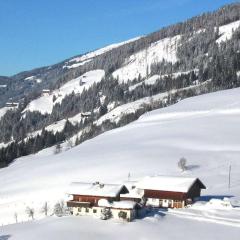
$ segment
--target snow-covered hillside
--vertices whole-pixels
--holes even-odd
[[[113,49],[121,46],[128,43],[138,40],[141,37],[137,37],[123,42],[117,43],[112,44],[94,51],[92,52],[90,52],[79,57],[76,57],[72,59],[65,63],[66,64],[62,67],[64,68],[68,68],[69,69],[78,67],[83,65],[88,62],[90,62],[93,58],[105,53]]]
[[[178,35],[174,37],[162,39],[152,44],[151,45],[150,47],[143,50],[134,54],[128,59],[126,61],[123,67],[116,70],[113,74],[113,75],[116,79],[118,77],[120,81],[127,82],[128,80],[132,80],[136,78],[138,78],[138,77],[140,73],[141,77],[146,77],[147,73],[150,69],[151,64],[161,62],[163,59],[167,61],[172,63],[176,62],[177,58],[176,57],[176,53],[178,45],[179,39],[180,41],[181,36]]]
[[[151,112],[146,114],[136,121],[124,127],[107,132],[70,150],[54,155],[54,148],[45,149],[37,154],[18,159],[8,167],[0,170],[0,224],[14,223],[14,212],[18,213],[19,221],[26,220],[25,208],[32,205],[38,213],[43,203],[47,200],[51,205],[64,198],[70,181],[87,181],[120,182],[126,180],[129,172],[132,178],[137,179],[147,175],[162,174],[182,175],[199,177],[208,188],[202,195],[234,195],[239,196],[240,188],[240,180],[239,176],[240,166],[240,145],[239,141],[240,129],[238,125],[240,114],[240,88],[222,91],[187,99],[169,107]],[[181,173],[177,166],[178,159],[183,156],[188,160],[188,169],[185,173]],[[228,190],[228,175],[229,163],[232,167],[231,188]],[[39,218],[44,217],[38,214]]]
[[[237,30],[236,29],[240,26],[240,21],[237,21],[230,23],[219,27],[219,34],[221,35],[220,38],[217,39],[217,43],[220,43],[228,40],[231,39],[233,32]]]
[[[44,95],[30,102],[29,104],[24,111],[24,112],[29,111],[39,111],[44,114],[45,113],[51,113],[52,111],[53,106],[57,103],[61,103],[62,99],[67,95],[71,94],[73,92],[76,94],[81,93],[84,89],[86,90],[90,87],[95,83],[99,82],[103,78],[105,74],[104,70],[93,70],[95,71],[90,71],[84,74],[77,78],[73,79],[54,91],[48,95]],[[53,101],[53,96],[55,96],[57,101]]]

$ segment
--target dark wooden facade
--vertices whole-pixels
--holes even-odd
[[[120,194],[124,194],[129,192],[128,191],[126,187],[124,185],[116,196],[98,196],[88,195],[72,194],[73,198],[72,200],[67,202],[67,206],[70,207],[83,207],[84,204],[87,203],[88,207],[98,206],[98,201],[101,199],[105,199],[109,201],[109,202],[116,201],[120,201]]]
[[[99,196],[94,196],[78,195],[73,195],[73,200],[68,202],[70,202],[71,205],[72,202],[89,203],[89,206],[98,206],[98,201],[101,199],[105,199],[111,202],[112,201],[119,201],[120,197],[119,195],[116,197]]]
[[[141,198],[128,197],[120,196],[120,200],[129,201],[133,201],[137,203],[140,203],[141,202]]]
[[[178,203],[178,201],[193,201],[195,198],[200,197],[201,191],[201,189],[205,189],[206,188],[202,182],[198,179],[196,179],[196,180],[192,185],[188,191],[188,192],[167,191],[158,190],[144,189],[144,198],[149,199],[147,198],[160,199],[165,199],[174,200],[177,205]]]

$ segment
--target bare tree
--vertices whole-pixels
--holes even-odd
[[[58,154],[62,151],[62,147],[60,143],[58,143],[55,148],[54,153],[54,154]]]
[[[69,149],[73,148],[74,145],[72,139],[68,138],[67,141],[67,148]]]
[[[31,219],[34,220],[34,216],[35,212],[33,208],[27,207],[26,210],[26,212],[29,218],[33,218]]]
[[[50,208],[48,204],[48,202],[45,202],[41,209],[41,213],[44,213],[46,217],[47,215],[48,217],[48,213],[50,209]]]
[[[18,223],[18,215],[16,211],[14,214],[15,222]]]
[[[186,166],[187,162],[186,158],[182,157],[182,159],[181,157],[178,163],[178,167],[183,171],[184,171],[188,168]]]

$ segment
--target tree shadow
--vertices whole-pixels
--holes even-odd
[[[200,165],[187,165],[186,168],[186,170],[192,170],[196,169],[200,167]]]
[[[12,236],[10,235],[1,235],[0,238],[0,240],[7,240]]]
[[[196,200],[201,201],[206,201],[206,202],[211,200],[212,199],[216,199],[223,200],[225,198],[230,198],[235,196],[232,195],[205,195],[201,196]]]
[[[137,219],[143,219],[147,217],[152,217],[157,218],[155,217],[160,218],[165,217],[166,214],[163,212],[167,212],[167,209],[154,208],[150,208],[148,209],[142,209],[142,211],[137,214]]]

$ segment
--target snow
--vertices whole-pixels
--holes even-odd
[[[167,97],[168,93],[163,93],[155,95],[152,97],[147,97],[140,99],[136,101],[121,105],[115,108],[111,111],[107,113],[101,117],[95,122],[97,125],[101,125],[104,121],[109,120],[112,122],[118,123],[123,115],[128,115],[126,114],[134,113],[145,105],[150,103],[153,101],[161,100]]]
[[[4,108],[0,108],[0,120],[2,118],[9,109],[8,107],[2,107]]]
[[[114,201],[110,203],[107,199],[100,199],[98,202],[98,206],[101,207],[107,207],[121,209],[134,209],[136,205],[136,202],[132,201],[124,201],[126,200],[120,201]]]
[[[45,130],[49,131],[54,133],[63,131],[64,128],[67,120],[66,119],[62,119],[62,120],[57,121],[52,124],[49,125],[45,127]],[[73,124],[74,125],[76,125],[81,122],[82,118],[81,113],[80,113],[70,118],[68,118],[69,122]],[[36,131],[29,133],[27,138],[24,140],[26,140],[30,137],[34,137],[41,134],[42,130],[37,130],[39,131]]]
[[[136,188],[135,185],[136,182],[137,183],[137,182],[136,180],[134,184],[130,185],[132,186],[130,186],[124,182],[124,183],[127,188],[129,192],[130,193],[121,194],[120,197],[123,198],[136,198],[140,199],[142,198],[144,194],[144,190]]]
[[[26,108],[23,112],[30,111],[30,112],[34,111],[38,111],[42,113],[42,114],[46,114],[46,113],[50,114],[52,112],[53,104],[52,96],[50,95],[48,96],[44,95],[30,102]]]
[[[236,30],[240,25],[240,20],[233,22],[219,27],[219,34],[222,35],[218,38],[216,42],[219,44],[222,42],[224,42],[232,38],[232,35],[235,30],[236,32]]]
[[[155,84],[157,80],[159,80],[161,76],[159,75],[154,75],[141,82],[136,84],[129,87],[129,91],[131,91],[135,89],[136,87],[140,86],[144,83],[146,85],[153,85]]]
[[[113,72],[113,77],[118,78],[122,82],[126,82],[129,80],[137,79],[140,73],[143,78],[147,76],[147,67],[149,72],[151,64],[155,63],[160,62],[164,59],[169,62],[175,63],[177,61],[176,52],[178,43],[181,37],[180,34],[176,36],[171,38],[165,38],[153,43],[147,48],[136,53],[130,56],[126,61],[122,67]]]
[[[76,217],[63,217],[59,218],[55,217],[51,217],[38,221],[34,221],[6,226],[2,227],[0,235],[3,240],[52,240],[67,240],[70,238],[73,240],[77,240],[81,239],[86,240],[112,240],[133,239],[170,240],[177,239],[182,240],[186,239],[203,240],[214,240],[212,239],[224,240],[228,239],[235,240],[239,240],[239,228],[211,223],[202,221],[193,221],[192,219],[182,218],[176,218],[175,216],[162,213],[156,213],[153,217],[149,217],[129,223],[124,222],[119,220],[113,221],[106,220],[106,221],[86,216]]]
[[[168,74],[160,75],[154,75],[148,78],[141,82],[136,84],[129,87],[129,91],[131,91],[135,89],[136,87],[140,86],[144,83],[146,85],[154,85],[156,82],[162,78],[166,77],[170,77],[171,76],[172,78],[176,78],[182,75],[186,75],[190,73],[191,71],[187,71],[181,72],[182,71],[178,72],[172,73],[172,75]],[[192,71],[194,71],[197,75],[198,73],[198,69],[193,69]]]
[[[170,92],[166,92],[154,95],[150,97],[141,98],[141,99],[125,104],[119,106],[110,111],[106,114],[101,117],[96,121],[95,120],[96,125],[101,125],[104,121],[109,120],[112,122],[118,123],[123,116],[129,114],[134,113],[147,105],[151,104],[158,101],[163,101],[167,98],[169,93],[174,94],[177,90],[172,90]],[[179,91],[181,90],[194,88],[196,87],[195,85],[184,88],[178,90]],[[210,80],[209,80],[202,84],[203,85],[207,84]]]
[[[26,78],[23,80],[30,81],[36,81],[37,83],[41,83],[42,81],[42,79],[38,78],[35,76],[30,76]]]
[[[105,53],[115,48],[119,47],[123,45],[137,40],[141,38],[142,37],[135,37],[137,38],[130,39],[130,40],[119,43],[112,44],[105,47],[104,47],[92,52],[90,52],[79,57],[76,57],[72,59],[67,62],[66,63],[63,67],[64,68],[69,68],[67,69],[74,68],[75,68],[85,64],[85,63],[89,62],[95,57]]]
[[[61,103],[61,102],[65,96],[70,94],[74,91],[75,94],[80,93],[85,89],[86,90],[91,87],[94,83],[100,82],[105,75],[105,74],[104,70],[102,70],[98,69],[98,70],[89,71],[77,78],[73,79],[62,86],[58,89],[54,90],[51,94],[42,96],[30,102],[29,104],[23,112],[23,113],[27,111],[39,111],[43,114],[48,113],[49,115],[52,111],[53,107],[56,103]],[[55,102],[53,102],[53,98],[54,94],[57,98]],[[84,82],[83,83],[80,87],[80,81]]]
[[[34,207],[37,219],[45,217],[39,214],[40,208],[46,200],[52,206],[58,201],[63,199],[71,182],[91,182],[95,180],[116,184],[122,184],[128,177],[128,173],[131,173],[131,180],[137,180],[149,175],[169,175],[191,177],[197,177],[206,185],[207,189],[202,191],[202,196],[224,196],[234,196],[239,197],[240,189],[239,179],[240,163],[239,123],[240,111],[240,88],[222,91],[183,100],[174,105],[144,114],[140,119],[126,126],[105,133],[69,150],[56,155],[53,154],[54,147],[42,151],[36,154],[17,159],[8,167],[0,170],[0,225],[14,223],[14,212],[18,213],[20,221],[26,221],[27,216],[25,212],[26,206]],[[201,210],[188,208],[181,211],[166,214],[162,221],[151,217],[131,223],[125,229],[132,228],[132,232],[140,231],[139,236],[145,236],[144,232],[151,229],[152,238],[159,239],[159,235],[170,239],[182,233],[184,238],[189,237],[203,239],[214,239],[239,238],[239,228],[235,220],[239,220],[239,211],[235,208],[230,210],[208,209],[203,205]],[[25,239],[31,235],[28,231],[33,231],[31,226],[35,226],[34,236],[38,237],[36,231],[44,231],[51,240],[57,234],[57,229],[66,229],[69,234],[73,226],[76,238],[84,235],[84,230],[88,232],[99,224],[106,224],[95,219],[77,218],[58,219],[52,218],[34,222],[10,226],[1,228],[1,235],[12,234],[12,239]],[[177,163],[181,157],[185,157],[187,161],[187,171],[181,172],[178,168]],[[231,189],[228,188],[228,171],[230,162],[232,167],[231,178]],[[114,223],[108,221],[107,229],[111,228],[107,235],[111,238],[110,232],[116,234],[113,230]],[[55,226],[56,231],[52,236],[48,227]],[[227,215],[230,220],[220,220],[215,217],[222,218]],[[193,212],[196,216],[187,216],[185,215]],[[100,232],[96,231],[96,237],[100,237]],[[172,231],[173,224],[177,228]],[[209,220],[210,213],[214,216]],[[72,221],[78,226],[71,225]],[[94,235],[89,237],[94,240]],[[199,216],[194,213],[199,212]],[[86,225],[86,229],[81,227]]]
[[[88,60],[86,60],[82,62],[73,64],[71,65],[64,65],[63,68],[68,68],[69,69],[76,68],[85,64],[86,63],[92,61],[90,59]]]
[[[122,189],[123,187],[123,185],[119,184],[105,184],[94,182],[90,183],[82,182],[74,182],[73,184],[72,182],[67,192],[69,194],[73,194],[84,195],[93,196],[112,197],[116,197]]]
[[[142,189],[158,190],[165,191],[182,192],[184,193],[188,192],[188,191],[197,179],[196,178],[173,176],[148,176],[140,180],[136,185],[136,187]]]

